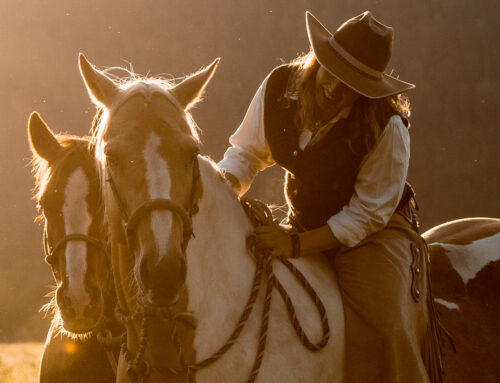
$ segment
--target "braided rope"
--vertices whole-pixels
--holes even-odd
[[[323,334],[321,339],[318,343],[314,344],[310,341],[297,317],[295,309],[292,301],[285,289],[276,277],[274,278],[275,286],[281,295],[287,309],[290,321],[292,322],[294,330],[304,346],[312,351],[319,351],[325,347],[329,340],[330,334],[330,330],[327,313],[323,303],[318,295],[302,273],[289,261],[282,257],[277,258],[287,267],[300,283],[309,296],[314,302],[320,316]]]
[[[253,383],[257,379],[265,352],[267,341],[268,326],[269,320],[269,316],[271,304],[273,285],[272,281],[275,277],[272,271],[272,260],[268,257],[265,262],[265,268],[266,274],[268,278],[264,302],[264,307],[262,317],[261,327],[260,332],[257,352],[255,361],[248,380],[248,383]]]
[[[194,383],[196,372],[216,362],[229,351],[241,334],[255,306],[263,275],[265,273],[266,287],[257,352],[253,366],[247,382],[254,383],[258,376],[265,353],[273,288],[277,289],[285,304],[288,315],[296,334],[303,345],[311,351],[319,351],[327,345],[330,337],[330,330],[326,310],[319,296],[303,274],[289,261],[282,257],[272,258],[268,252],[262,252],[258,253],[254,251],[254,257],[256,261],[256,267],[252,286],[248,300],[235,328],[225,343],[209,357],[199,362],[188,365],[184,356],[176,325],[176,321],[182,321],[193,326],[192,320],[182,313],[173,315],[168,309],[144,307],[140,311],[126,315],[117,306],[116,315],[122,323],[141,320],[138,351],[134,357],[127,347],[126,332],[122,339],[122,352],[128,365],[127,373],[133,383],[144,383],[152,369],[143,358],[147,341],[147,335],[148,318],[153,315],[160,314],[167,320],[173,321],[172,340],[181,366],[181,370],[169,368],[170,372],[176,376],[185,371],[188,382]],[[296,314],[296,310],[290,297],[273,272],[273,260],[277,260],[287,267],[314,302],[320,316],[323,334],[320,341],[315,344],[308,338]],[[259,218],[272,219],[272,215],[268,210],[266,206],[261,203],[268,211],[260,212],[252,212],[254,217],[260,214]],[[246,200],[244,206],[248,214],[252,207],[250,202]]]
[[[326,309],[319,296],[301,272],[290,262],[282,257],[274,258],[281,262],[290,270],[313,301],[319,313],[321,320],[323,334],[319,342],[315,344],[308,338],[296,314],[295,308],[291,299],[283,286],[276,277],[273,271],[272,258],[267,254],[260,254],[256,256],[257,260],[257,264],[254,282],[248,302],[235,329],[224,345],[210,357],[198,363],[188,366],[188,382],[194,382],[194,376],[197,371],[212,364],[221,358],[231,347],[235,342],[241,333],[252,310],[260,287],[260,280],[263,272],[265,272],[266,278],[266,289],[257,351],[254,363],[247,383],[254,383],[258,376],[265,353],[267,341],[269,319],[273,289],[276,288],[280,294],[285,304],[289,318],[296,333],[302,344],[308,349],[315,352],[324,348],[328,343],[330,336],[330,329]]]
[[[261,279],[263,271],[262,263],[262,259],[259,258],[258,260],[250,295],[244,310],[233,332],[223,346],[222,346],[211,356],[197,363],[188,366],[188,375],[194,379],[194,376],[197,371],[212,364],[221,358],[233,345],[240,335],[253,309],[260,287]]]

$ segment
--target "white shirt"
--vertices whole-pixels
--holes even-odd
[[[343,245],[351,247],[356,245],[369,235],[384,228],[393,214],[402,195],[407,175],[410,153],[410,140],[408,130],[399,116],[395,115],[391,117],[376,144],[363,159],[354,186],[355,191],[347,205],[339,212],[331,217],[327,222],[334,235]],[[265,136],[264,127],[264,99],[268,76],[257,91],[240,126],[229,140],[231,145],[224,154],[224,159],[218,163],[219,167],[235,176],[239,180],[241,187],[240,194],[245,194],[257,173],[275,163]],[[309,130],[304,130],[299,137],[299,144],[302,149],[315,143]],[[345,116],[340,115],[326,123],[331,126]]]

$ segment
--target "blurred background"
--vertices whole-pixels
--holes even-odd
[[[50,324],[37,309],[45,302],[53,280],[49,268],[43,261],[42,226],[34,222],[36,210],[32,197],[33,181],[29,165],[30,155],[25,125],[30,112],[37,109],[54,131],[83,135],[88,132],[95,109],[90,102],[78,71],[77,54],[82,51],[98,67],[125,66],[140,74],[184,76],[208,64],[216,57],[222,57],[222,62],[206,93],[206,99],[194,111],[194,117],[203,131],[203,152],[217,161],[222,157],[230,134],[237,128],[255,91],[268,72],[275,66],[309,49],[305,28],[304,12],[310,9],[332,32],[347,19],[369,9],[383,22],[395,28],[394,54],[389,66],[402,79],[416,84],[417,88],[409,94],[413,108],[412,127],[412,157],[409,179],[417,191],[423,230],[445,221],[468,216],[500,216],[500,166],[499,162],[500,128],[495,115],[499,109],[500,65],[498,2],[487,0],[345,0],[341,1],[299,0],[164,0],[160,1],[146,0],[0,0],[0,11],[0,342],[43,340]],[[251,194],[269,203],[283,204],[281,170],[274,168],[256,178]]]

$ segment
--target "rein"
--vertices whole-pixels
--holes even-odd
[[[303,346],[312,351],[319,351],[327,345],[330,337],[330,330],[326,310],[319,296],[301,272],[289,261],[283,257],[273,257],[267,252],[256,252],[254,247],[254,254],[256,261],[256,268],[250,295],[240,318],[233,332],[224,345],[211,356],[200,362],[185,367],[189,383],[193,383],[197,371],[212,364],[221,358],[232,346],[237,340],[243,330],[255,304],[261,284],[262,276],[264,275],[266,286],[264,305],[257,352],[252,370],[246,383],[254,383],[257,379],[264,355],[267,339],[269,316],[272,294],[274,287],[278,290],[285,304],[289,318],[297,335]],[[278,260],[292,273],[313,301],[320,316],[322,328],[322,337],[318,343],[311,342],[297,317],[294,305],[288,294],[273,272],[273,260]],[[245,211],[255,226],[269,223],[273,221],[272,214],[267,206],[258,200],[242,199],[240,201]]]
[[[288,315],[296,334],[304,347],[314,352],[322,350],[328,343],[330,336],[330,330],[326,310],[319,296],[304,276],[290,261],[282,257],[273,257],[267,252],[257,252],[253,249],[256,262],[256,267],[251,290],[247,303],[232,333],[225,343],[214,353],[209,357],[199,362],[192,364],[187,363],[183,354],[177,331],[177,322],[181,321],[195,329],[196,325],[195,320],[190,313],[184,313],[172,314],[168,308],[143,307],[141,311],[128,316],[118,311],[117,315],[125,323],[134,320],[141,320],[138,351],[135,356],[127,350],[126,333],[122,336],[122,352],[128,365],[127,373],[132,382],[144,383],[153,369],[143,358],[147,339],[147,329],[149,318],[155,315],[160,315],[173,322],[172,339],[181,369],[168,368],[168,372],[175,376],[185,374],[189,383],[194,383],[196,372],[216,362],[224,356],[239,338],[254,308],[263,278],[266,284],[266,289],[257,351],[254,363],[247,383],[254,383],[257,379],[264,356],[267,340],[269,317],[273,289],[277,289],[284,302]],[[273,271],[273,263],[275,259],[288,268],[313,301],[320,316],[322,328],[322,336],[318,343],[314,343],[309,339],[297,317],[294,305],[286,290],[276,277]],[[241,202],[247,214],[255,225],[262,225],[272,221],[272,214],[266,205],[258,201],[242,199]]]

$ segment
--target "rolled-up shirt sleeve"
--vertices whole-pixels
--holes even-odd
[[[351,247],[356,245],[369,235],[385,227],[395,211],[403,192],[408,170],[410,151],[410,140],[408,130],[399,116],[392,116],[389,121],[376,145],[364,158],[355,182],[355,191],[348,204],[341,211],[330,218],[327,223],[335,236],[343,245]]]
[[[240,194],[244,194],[249,188],[254,178],[258,172],[274,164],[275,162],[272,157],[271,152],[264,133],[264,98],[268,76],[260,86],[253,98],[242,122],[234,134],[230,137],[229,141],[231,145],[226,151],[223,159],[217,164],[222,170],[230,173],[236,177],[240,183],[241,187]]]

